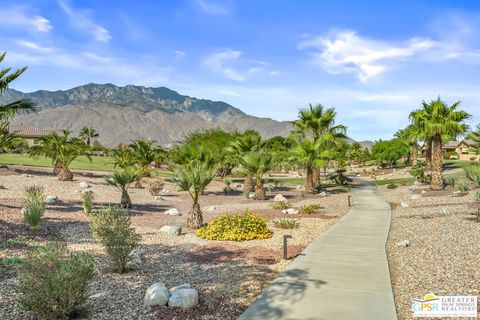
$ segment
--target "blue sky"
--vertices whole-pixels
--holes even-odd
[[[388,138],[398,129],[407,125],[409,112],[420,105],[421,101],[434,99],[439,95],[449,103],[461,99],[463,108],[473,115],[472,125],[480,121],[480,3],[473,1],[421,1],[417,0],[387,1],[186,0],[172,1],[17,0],[0,2],[0,50],[7,51],[6,65],[18,67],[28,65],[29,69],[12,87],[24,91],[65,89],[91,82],[153,86],[164,86],[194,97],[225,101],[253,115],[283,120],[295,119],[298,109],[312,103],[320,103],[337,108],[340,122],[349,126],[349,135],[358,140]]]

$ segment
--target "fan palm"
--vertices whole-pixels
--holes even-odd
[[[240,136],[236,139],[228,146],[227,151],[231,160],[235,163],[239,163],[241,158],[248,153],[258,150],[261,147],[262,143],[260,135],[257,133],[250,132],[246,132]],[[244,190],[251,190],[253,186],[253,178],[250,174],[246,174],[244,182]]]
[[[8,127],[9,123],[5,121],[0,121],[0,152],[2,152],[13,149],[24,142],[25,140],[19,137],[14,133],[16,132],[9,132]]]
[[[321,158],[322,155],[319,150],[318,143],[314,143],[310,140],[303,140],[292,150],[292,154],[290,158],[290,161],[297,165],[299,165],[306,170],[306,176],[305,187],[306,193],[314,194],[314,184],[313,171],[321,166],[324,162]],[[326,151],[322,156],[325,156]]]
[[[141,188],[141,180],[142,178],[150,175],[150,166],[158,157],[159,152],[164,150],[158,146],[154,146],[155,142],[154,140],[143,140],[139,139],[134,141],[130,145],[130,147],[134,156],[135,165],[140,167],[136,170],[139,176],[137,182],[135,186],[137,188]]]
[[[111,162],[114,166],[115,168],[118,167],[124,169],[135,166],[135,156],[131,150],[127,149],[123,149],[119,148],[112,151],[112,157]]]
[[[85,147],[83,143],[78,143],[78,141],[69,139],[68,135],[61,136],[55,133],[49,136],[39,137],[40,144],[32,147],[29,152],[29,155],[34,158],[40,156],[44,156],[52,160],[52,165],[59,168],[58,179],[61,181],[73,181],[73,175],[69,168],[70,164],[77,158],[82,155],[85,155],[91,161],[90,155],[86,153]]]
[[[93,127],[87,128],[89,127],[83,127],[80,132],[80,137],[85,143],[87,147],[90,147],[91,143],[91,141],[94,137],[98,137],[99,134],[98,133]]]
[[[458,101],[449,106],[438,97],[436,100],[433,100],[429,103],[423,101],[420,109],[411,112],[410,119],[413,125],[416,126],[420,133],[424,136],[427,141],[431,139],[432,143],[432,174],[431,187],[434,191],[443,189],[442,169],[443,160],[442,149],[442,136],[455,136],[464,132],[469,128],[464,122],[471,116],[466,112],[458,109],[460,102]]]
[[[249,175],[255,178],[255,194],[254,199],[259,200],[264,200],[266,194],[262,179],[264,174],[270,170],[273,163],[271,154],[270,154],[263,150],[253,151],[246,154],[240,159],[240,163],[245,174]]]
[[[410,124],[404,129],[397,131],[394,136],[399,139],[405,142],[409,145],[411,150],[409,156],[409,160],[411,160],[411,165],[416,167],[418,160],[418,142],[421,138],[419,130],[417,126]]]
[[[106,178],[106,182],[121,191],[121,197],[120,204],[122,208],[132,208],[132,203],[130,197],[128,193],[128,189],[131,183],[137,180],[137,175],[129,169],[122,169],[113,173],[115,174]]]
[[[189,146],[189,150],[186,154],[190,154],[191,158],[184,158],[180,164],[175,165],[174,175],[175,174],[174,180],[181,189],[188,192],[192,199],[192,207],[187,216],[187,226],[194,229],[199,228],[203,225],[203,217],[199,202],[199,198],[203,193],[205,189],[215,176],[216,166],[210,155],[201,148]]]
[[[477,126],[475,131],[468,132],[470,133],[467,135],[467,139],[469,139],[475,142],[476,144],[476,146],[470,149],[477,155],[480,155],[480,124],[478,125]]]

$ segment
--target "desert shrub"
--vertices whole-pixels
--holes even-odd
[[[122,272],[126,271],[126,266],[130,259],[130,255],[132,251],[137,245],[141,238],[135,231],[131,224],[130,218],[127,211],[117,207],[106,207],[101,210],[94,212],[90,215],[91,221],[91,227],[94,237],[104,246],[106,251],[112,259],[116,269],[118,272]]]
[[[292,207],[292,205],[287,201],[276,201],[271,205],[273,209],[278,210],[282,210],[287,209]]]
[[[328,180],[329,179],[333,181],[337,184],[342,185],[346,185],[353,181],[352,180],[352,179],[346,175],[345,176],[346,170],[344,169],[337,169],[336,171],[328,176]]]
[[[75,308],[85,302],[88,296],[88,284],[94,275],[94,260],[89,254],[81,252],[70,253],[65,244],[56,243],[52,243],[44,247],[41,247],[28,255],[21,265],[18,278],[19,283],[18,290],[20,294],[19,301],[20,306],[26,310],[32,311],[41,317],[47,319],[64,319],[69,317],[75,310]]]
[[[272,222],[276,228],[287,229],[294,229],[299,227],[300,225],[300,224],[296,219],[288,218],[284,218],[282,219],[272,220]]]
[[[458,184],[458,189],[462,194],[466,194],[468,192],[469,188],[470,187],[466,184],[462,183],[460,184]]]
[[[475,200],[478,202],[476,203],[480,203],[480,191],[476,191],[475,196]]]
[[[274,183],[272,182],[268,182],[270,183],[265,184],[265,188],[270,192],[273,192],[275,187]]]
[[[323,207],[317,204],[308,204],[310,205],[305,205],[300,207],[299,212],[302,214],[313,214],[317,213],[320,209],[323,209]]]
[[[158,179],[149,184],[149,191],[152,196],[156,196],[160,194],[164,187],[164,182]]]
[[[22,210],[25,222],[29,225],[32,230],[37,228],[44,213],[46,208],[46,198],[42,187],[38,186],[30,186],[25,189],[26,197]]]
[[[424,181],[425,175],[425,163],[420,161],[419,161],[416,166],[412,167],[409,171],[410,174],[415,177],[417,181],[422,182],[426,182]]]
[[[480,186],[480,165],[471,165],[469,166],[464,168],[465,173],[467,178],[473,182],[477,185]]]
[[[248,189],[244,189],[243,192],[243,196],[247,199],[248,199],[251,192],[251,190],[247,188]]]
[[[242,241],[258,239],[266,239],[271,237],[272,233],[268,228],[267,223],[264,218],[246,211],[244,214],[226,215],[215,218],[206,225],[197,230],[196,234],[198,237],[210,240]]]
[[[386,185],[386,188],[389,189],[395,189],[399,187],[394,183],[390,183]]]
[[[457,182],[457,178],[453,176],[448,176],[444,178],[444,183],[446,186],[455,187],[455,186]]]
[[[320,183],[319,181],[315,183],[314,188],[314,193],[317,193],[315,194],[322,192],[323,187],[321,183],[321,181]]]
[[[92,191],[88,190],[89,191],[84,191],[81,193],[82,201],[82,206],[85,214],[90,214],[93,206],[94,195]]]

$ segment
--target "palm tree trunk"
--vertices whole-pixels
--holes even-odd
[[[318,183],[320,182],[320,175],[321,177],[320,169],[315,168],[315,170],[314,168],[312,174],[313,178],[312,176],[314,186]]]
[[[253,183],[253,179],[251,175],[248,175],[245,177],[243,189],[246,190],[247,190],[251,191],[252,189]]]
[[[313,184],[313,171],[311,167],[309,166],[307,167],[306,178],[306,183],[305,187],[306,189],[306,193],[313,194],[314,185]]]
[[[266,191],[264,187],[262,179],[257,177],[256,179],[255,192],[255,199],[258,200],[264,200],[266,195]]]
[[[432,169],[432,143],[430,140],[427,144],[425,154],[425,158],[426,164],[425,162],[426,169],[425,167],[426,171],[431,171]]]
[[[194,199],[193,202],[192,208],[188,215],[187,220],[187,227],[193,229],[197,229],[203,226],[203,217],[202,212],[200,208],[200,206],[198,202],[198,199]]]
[[[60,168],[60,171],[58,175],[58,180],[63,181],[72,181],[73,179],[73,175],[69,168],[62,165]]]
[[[132,203],[128,193],[125,189],[125,191],[122,191],[121,197],[121,201],[120,203],[122,208],[130,208],[132,207]]]
[[[412,166],[416,166],[418,162],[418,147],[416,141],[412,146]]]
[[[57,175],[60,173],[61,169],[61,164],[57,162],[54,166],[53,171],[54,174]]]
[[[442,167],[443,162],[442,151],[442,139],[440,134],[436,134],[433,139],[432,156],[432,173],[431,188],[434,190],[443,190]]]
[[[143,188],[141,182],[141,178],[142,180],[141,176],[138,180],[136,180],[134,187],[136,189],[141,189]]]

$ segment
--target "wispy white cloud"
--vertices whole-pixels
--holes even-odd
[[[0,12],[0,25],[5,26],[9,28],[15,27],[20,28],[27,28],[27,29],[35,32],[48,33],[53,27],[50,21],[44,17],[39,15],[32,14],[30,8],[23,6],[14,6],[12,7],[3,8]]]
[[[181,60],[185,57],[187,53],[183,51],[179,50],[175,50],[174,53],[175,53],[175,57],[177,60]]]
[[[104,27],[94,22],[90,16],[89,12],[85,10],[74,8],[69,4],[67,0],[58,0],[59,5],[67,16],[69,17],[72,24],[74,26],[78,29],[88,33],[92,35],[97,41],[104,42],[108,42],[111,38],[110,32]]]
[[[360,81],[365,82],[374,77],[384,72],[394,63],[430,49],[436,45],[436,42],[425,38],[413,38],[400,43],[394,43],[361,37],[355,31],[340,31],[338,32],[333,32],[328,36],[319,36],[310,38],[304,41],[299,44],[299,49],[309,50],[313,58],[313,63],[318,65],[331,74],[354,73]]]
[[[229,4],[224,1],[224,2],[208,0],[195,0],[196,5],[205,13],[207,14],[218,15],[226,15],[230,13],[230,6],[227,5]]]

